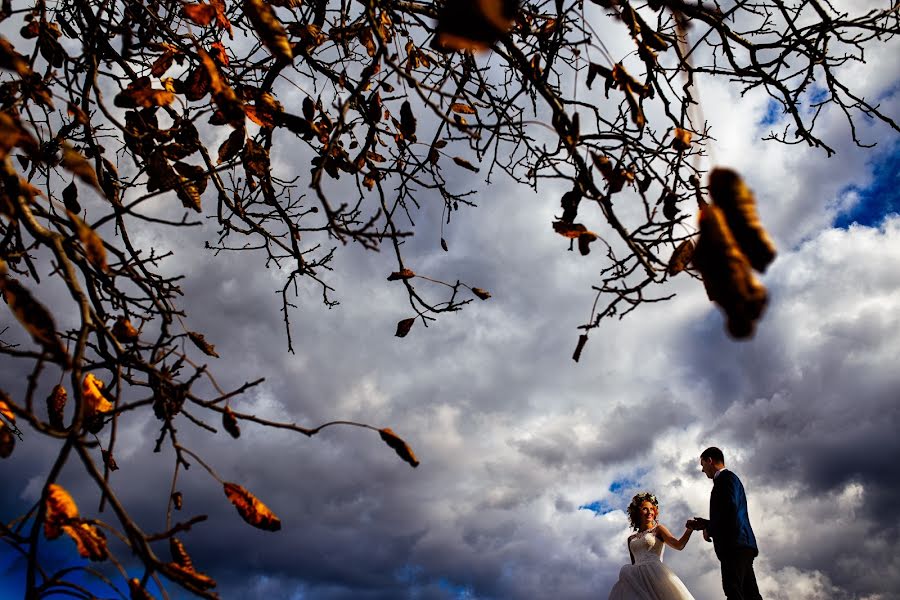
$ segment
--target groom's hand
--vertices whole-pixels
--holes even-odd
[[[695,517],[692,519],[688,520],[685,527],[694,530],[702,530],[706,528],[708,524],[707,520],[699,517]]]

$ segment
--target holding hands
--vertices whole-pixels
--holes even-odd
[[[686,521],[685,528],[693,530],[703,530],[707,528],[709,521],[705,519],[699,517],[695,517]]]
[[[698,517],[693,518],[688,520],[685,525],[686,528],[692,530],[702,530],[704,540],[708,542],[712,541],[707,531],[709,520]]]

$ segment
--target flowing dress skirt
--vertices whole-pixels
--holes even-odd
[[[619,579],[613,587],[610,593],[609,600],[695,600],[678,576],[661,561],[653,561],[640,564],[623,566],[620,572]]]

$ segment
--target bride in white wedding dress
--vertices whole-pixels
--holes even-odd
[[[623,566],[620,571],[619,578],[610,592],[609,600],[695,600],[678,577],[662,561],[664,546],[668,545],[678,550],[683,549],[692,535],[692,529],[687,529],[681,538],[675,538],[666,527],[656,521],[659,511],[657,498],[651,493],[641,493],[634,496],[628,508],[630,524],[637,532],[629,537],[627,541],[632,564]]]

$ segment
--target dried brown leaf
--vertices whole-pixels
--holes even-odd
[[[61,163],[63,167],[71,172],[84,182],[91,186],[102,194],[102,191],[95,170],[85,158],[75,150],[66,144],[63,144],[63,155]]]
[[[81,212],[81,207],[77,199],[78,193],[76,183],[75,185],[74,179],[70,184],[63,189],[62,194],[63,200],[66,210],[77,215]]]
[[[491,294],[487,291],[480,288],[475,287],[470,289],[473,293],[475,295],[483,301],[491,298]]]
[[[714,205],[707,205],[700,211],[700,233],[693,257],[693,263],[701,274],[709,298],[721,307],[726,313],[728,331],[737,339],[753,336],[756,322],[764,311],[767,301],[767,289],[755,278],[748,261],[738,245],[727,224],[721,209]]]
[[[693,241],[689,239],[682,242],[675,250],[670,258],[667,269],[670,276],[673,276],[682,271],[691,263],[695,248]]]
[[[167,564],[167,568],[171,571],[174,579],[187,583],[193,586],[205,589],[216,587],[217,583],[209,576],[198,572],[173,562]]]
[[[173,562],[193,572],[194,568],[192,561],[183,544],[177,537],[171,537],[169,540],[169,547]]]
[[[590,254],[590,244],[598,239],[598,236],[593,232],[589,231],[585,231],[578,236],[578,242],[579,252],[584,256]]]
[[[475,172],[479,172],[479,168],[474,166],[467,160],[461,157],[453,156],[453,161],[458,165],[468,170]]]
[[[715,203],[722,210],[726,221],[735,239],[753,267],[756,271],[764,272],[776,255],[774,244],[761,224],[756,208],[754,195],[736,172],[728,169],[716,168],[709,173],[709,192]]]
[[[64,429],[64,425],[63,421],[65,405],[67,401],[67,390],[61,385],[56,385],[46,400],[48,415],[48,419],[51,427],[60,430]]]
[[[556,221],[552,224],[554,231],[563,236],[572,239],[576,239],[584,233],[588,231],[584,225],[577,223],[571,223],[564,221]]]
[[[195,4],[186,4],[182,6],[182,11],[185,16],[196,24],[204,27],[209,25],[217,15],[215,9],[212,5],[203,3],[197,3]]]
[[[589,335],[585,334],[580,335],[574,352],[572,358],[577,363],[580,359],[581,354],[585,345],[588,340],[588,336]]]
[[[273,55],[288,62],[293,60],[292,48],[284,28],[269,3],[262,0],[243,0],[244,13],[248,17],[261,41]]]
[[[408,318],[398,322],[395,334],[395,336],[403,338],[408,334],[412,327],[415,321],[415,318]]]
[[[104,272],[108,270],[106,253],[103,241],[98,234],[75,214],[69,211],[68,215],[70,219],[75,225],[77,235],[84,249],[88,261],[97,269]]]
[[[463,103],[454,103],[450,105],[450,110],[456,113],[463,114],[477,114],[476,110],[471,105]]]
[[[222,423],[223,427],[232,437],[236,439],[240,437],[240,430],[237,419],[230,407],[226,406],[225,407],[222,414]]]
[[[173,504],[176,510],[181,510],[183,505],[183,495],[180,491],[176,491],[171,496]]]
[[[240,129],[244,128],[245,116],[243,104],[238,98],[233,89],[225,82],[221,73],[213,60],[205,50],[198,48],[197,52],[201,59],[201,64],[205,71],[209,81],[209,87],[213,100],[226,122],[236,128]]]
[[[131,343],[137,341],[139,337],[139,332],[132,324],[129,319],[123,316],[118,316],[112,328],[112,335],[121,343]]]
[[[103,449],[101,452],[102,459],[107,468],[111,471],[115,471],[119,469],[114,457],[110,451]]]
[[[388,276],[387,280],[390,281],[403,280],[410,279],[415,277],[415,273],[411,270],[407,268],[403,268],[401,271],[393,272]]]
[[[224,486],[225,493],[240,515],[247,523],[257,528],[269,531],[277,531],[281,529],[281,521],[267,506],[257,499],[254,495],[238,484],[226,482]]]
[[[52,315],[44,306],[33,297],[29,291],[16,280],[8,277],[5,272],[0,271],[0,290],[10,309],[35,342],[51,353],[55,361],[68,367],[69,359],[65,349],[57,333]]]
[[[11,455],[15,448],[16,438],[14,434],[6,424],[0,421],[0,459],[6,459]]]
[[[218,358],[220,357],[215,351],[215,346],[207,342],[203,334],[191,331],[188,331],[188,335],[192,342],[206,355]]]
[[[691,131],[679,128],[674,129],[672,147],[680,151],[684,151],[691,147],[692,134]]]
[[[415,135],[417,126],[417,122],[415,117],[413,114],[409,101],[404,101],[401,106],[400,115],[400,131],[404,138],[410,141],[415,141],[416,137]]]
[[[379,434],[382,440],[390,447],[395,450],[398,456],[415,468],[420,464],[409,445],[389,428],[379,429]]]

